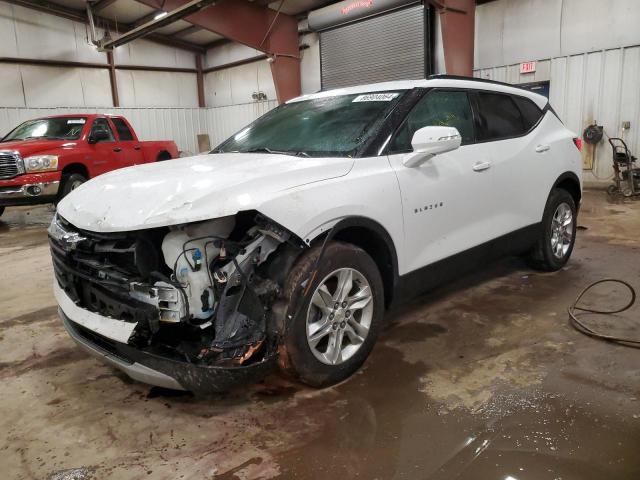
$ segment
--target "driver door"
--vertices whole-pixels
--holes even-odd
[[[474,143],[474,120],[467,92],[463,90],[434,89],[429,91],[412,109],[390,142],[387,151],[389,161],[396,174],[401,192],[404,224],[406,259],[403,273],[408,273],[484,243],[493,239],[490,221],[492,207],[491,200],[497,194],[493,190],[490,166],[487,159]],[[407,154],[412,151],[411,140],[415,131],[426,126],[447,126],[456,127],[462,136],[462,144],[458,149],[435,156],[418,166],[410,168],[402,164]]]

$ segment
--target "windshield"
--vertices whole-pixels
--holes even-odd
[[[375,125],[380,123],[399,100],[403,92],[376,92],[372,93],[333,96],[293,102],[285,104],[271,111],[220,145],[213,153],[238,152],[277,153],[305,156],[352,156],[358,148],[375,130]]]
[[[77,140],[80,136],[87,118],[82,117],[63,117],[61,118],[54,118],[30,120],[21,124],[2,139],[2,142],[15,141],[31,139],[52,139]]]

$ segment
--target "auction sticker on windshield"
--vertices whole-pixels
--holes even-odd
[[[390,101],[397,97],[399,93],[372,93],[370,94],[366,94],[357,96],[352,102],[361,102],[382,101]]]

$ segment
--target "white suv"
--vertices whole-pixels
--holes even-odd
[[[262,377],[277,366],[309,385],[325,387],[353,374],[368,356],[381,329],[386,308],[500,255],[527,254],[535,268],[557,270],[567,262],[575,241],[577,209],[581,198],[581,144],[557,117],[544,97],[506,84],[447,76],[418,81],[401,81],[327,91],[290,100],[257,120],[206,155],[118,170],[85,183],[62,201],[49,231],[56,277],[54,290],[66,328],[79,345],[138,380],[164,387],[197,391],[223,391],[239,383]]]

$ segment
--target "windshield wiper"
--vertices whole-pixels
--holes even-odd
[[[285,151],[283,151],[273,150],[267,147],[259,147],[261,148],[256,148],[248,150],[242,151],[239,152],[242,153],[260,153],[279,154],[283,154],[285,155],[289,153]]]
[[[262,153],[277,154],[293,156],[304,157],[311,157],[307,152],[301,151],[295,152],[297,151],[284,151],[274,150],[267,147],[262,147],[244,151],[239,152],[241,153]]]

